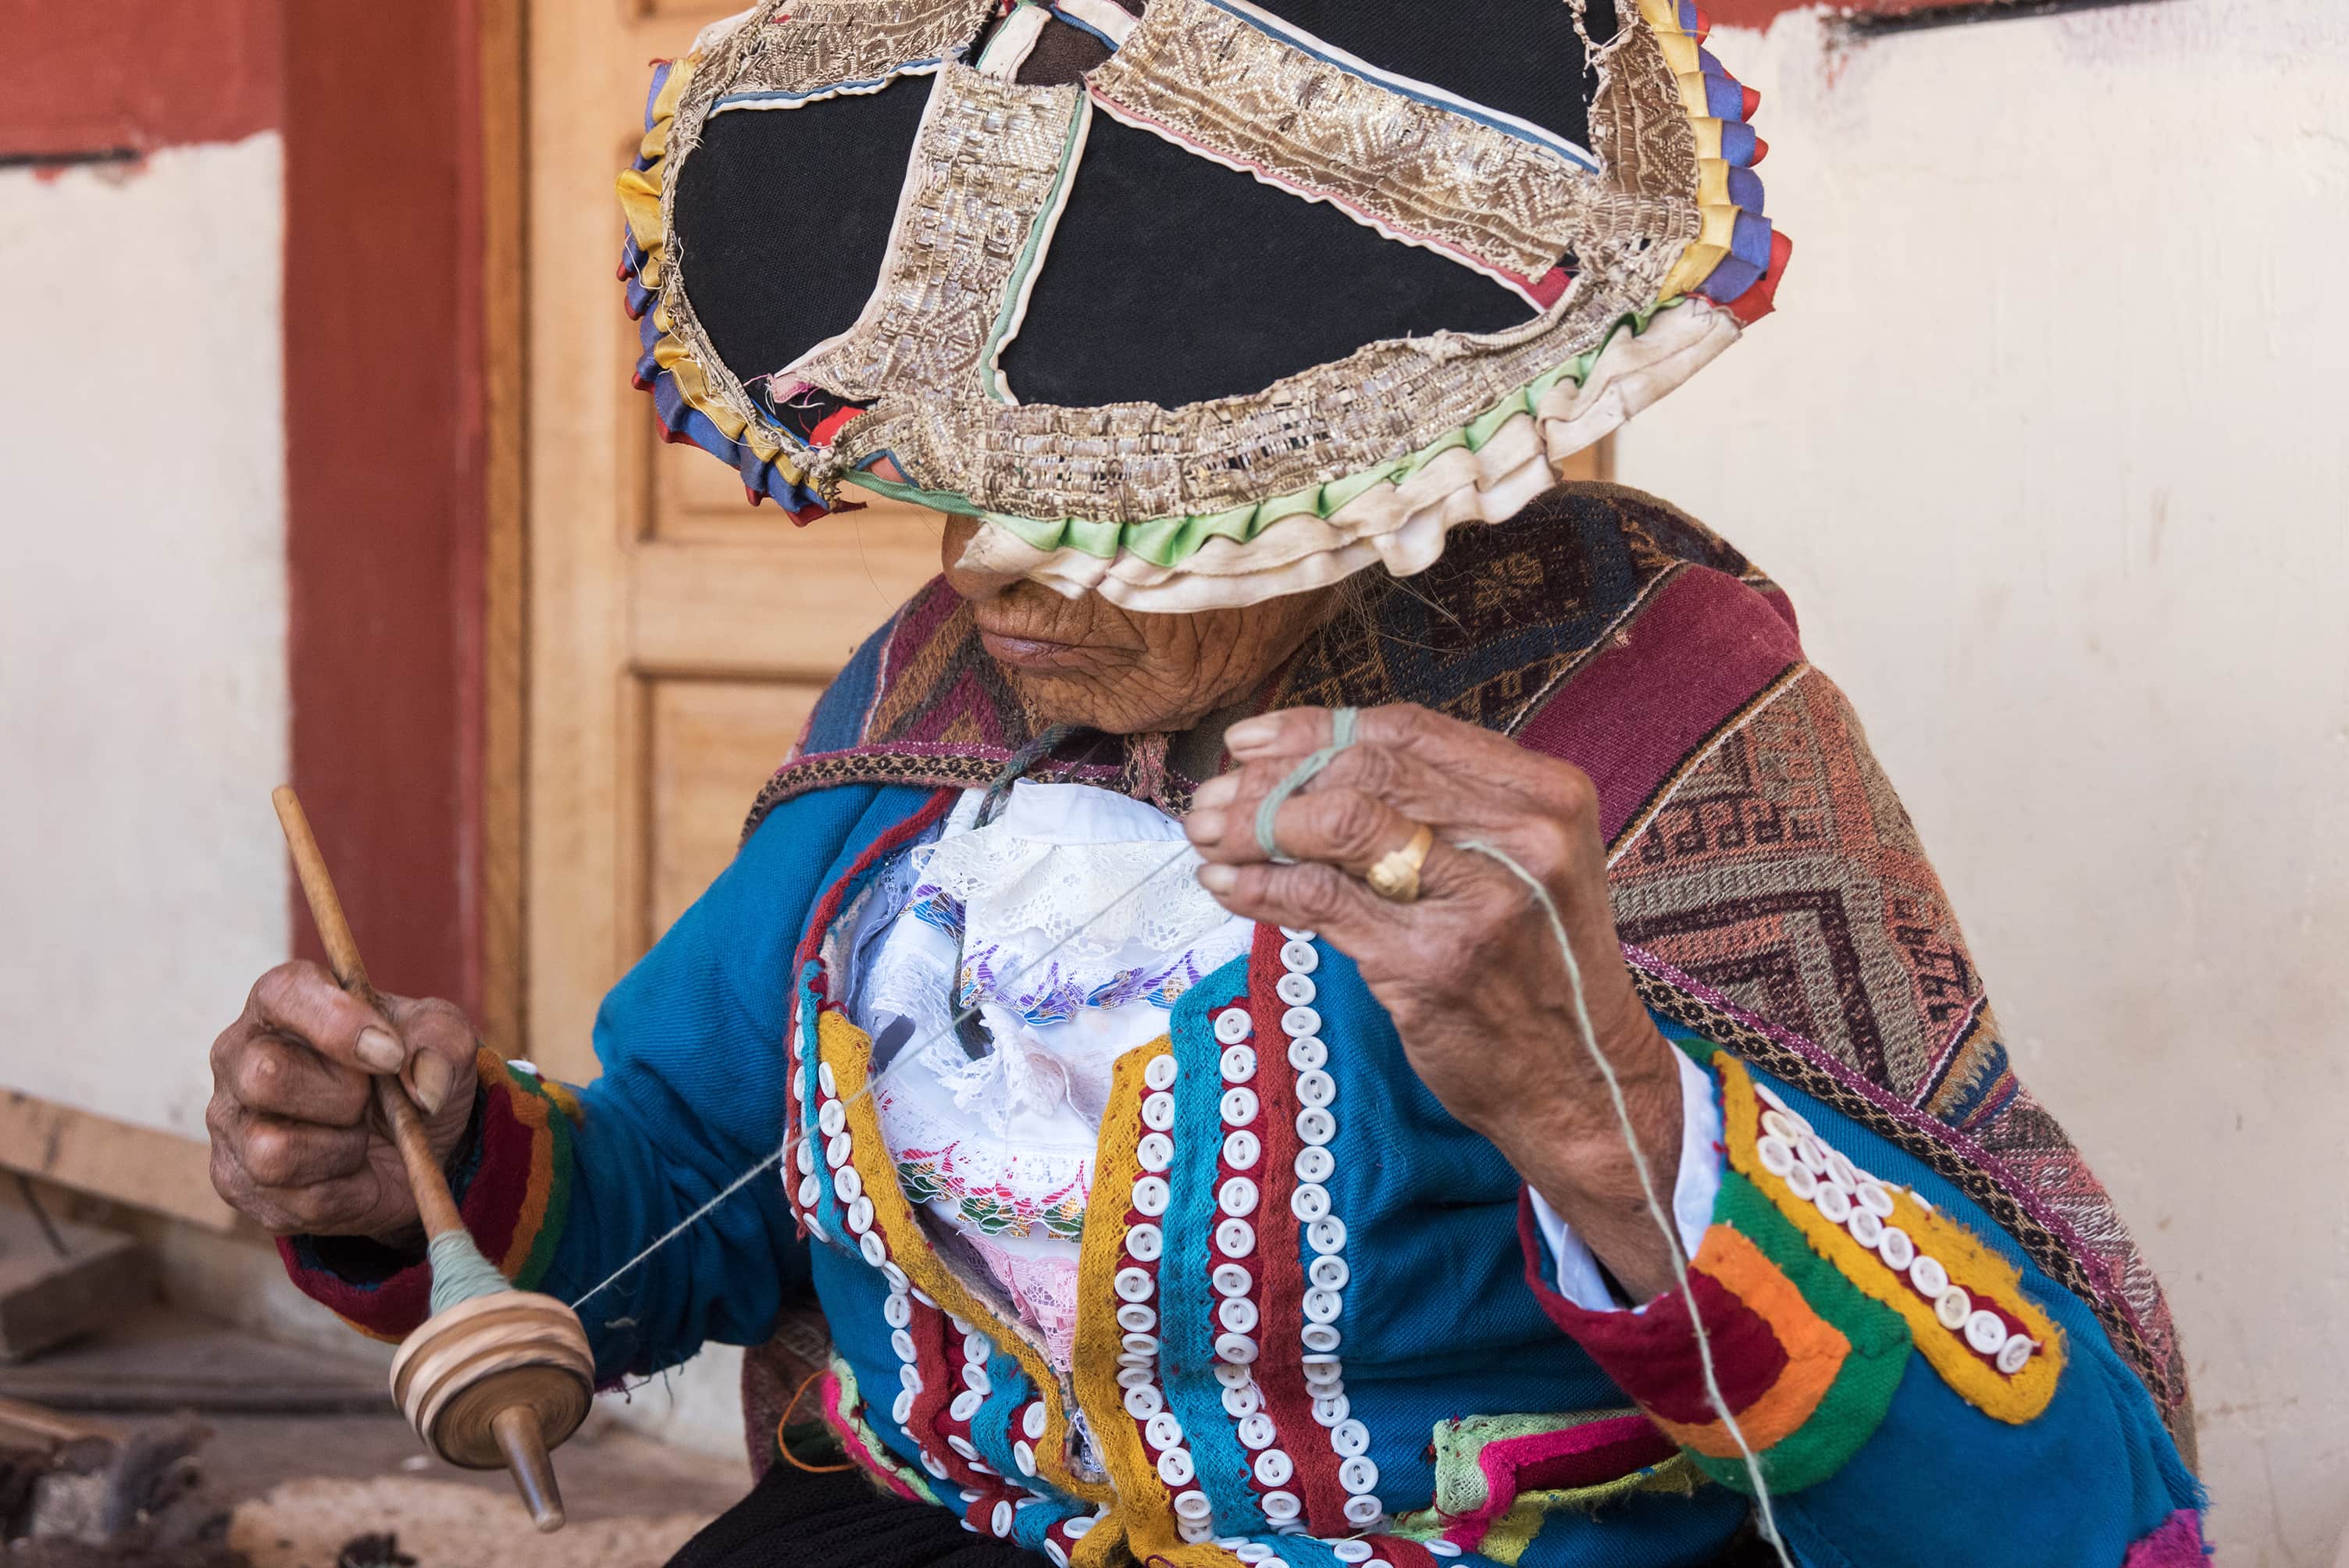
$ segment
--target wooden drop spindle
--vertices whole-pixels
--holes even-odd
[[[508,1468],[540,1532],[560,1529],[565,1515],[548,1450],[570,1438],[585,1417],[593,1393],[593,1357],[575,1313],[551,1296],[505,1288],[457,1302],[438,1311],[405,1340],[390,1371],[393,1398],[428,1447],[451,1463],[475,1469]],[[273,799],[302,888],[336,981],[346,991],[382,1011],[301,803],[289,785],[274,790]],[[375,1078],[376,1103],[398,1152],[428,1238],[452,1236],[479,1257],[429,1141],[423,1118],[395,1074]]]

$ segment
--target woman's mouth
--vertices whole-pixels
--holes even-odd
[[[1071,643],[1032,636],[989,631],[981,627],[981,638],[989,655],[1001,664],[1027,669],[1058,669],[1092,663],[1092,650]]]

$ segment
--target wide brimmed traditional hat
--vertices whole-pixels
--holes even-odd
[[[1553,482],[1560,464],[1696,371],[1767,310],[1789,248],[1763,215],[1751,93],[1704,50],[1702,14],[1678,0],[762,0],[656,70],[639,160],[619,181],[629,232],[623,273],[644,339],[637,377],[666,429],[734,463],[749,491],[807,521],[839,504],[844,484],[980,519],[967,562],[1153,611],[1242,604],[1330,583],[1374,562],[1406,575],[1433,562],[1452,527],[1506,519]]]

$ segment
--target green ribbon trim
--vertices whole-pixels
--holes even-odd
[[[1282,520],[1308,513],[1324,521],[1379,484],[1402,485],[1444,453],[1458,448],[1480,453],[1511,419],[1533,414],[1542,397],[1563,381],[1585,382],[1601,355],[1623,330],[1640,336],[1659,313],[1681,304],[1684,296],[1671,296],[1650,309],[1624,315],[1600,345],[1542,374],[1472,420],[1407,455],[1316,487],[1226,511],[1123,523],[1083,519],[1036,520],[987,510],[959,493],[926,490],[858,470],[845,475],[847,481],[881,495],[948,512],[978,516],[1046,553],[1069,547],[1102,560],[1115,560],[1123,552],[1164,568],[1177,567],[1215,538],[1246,544]]]

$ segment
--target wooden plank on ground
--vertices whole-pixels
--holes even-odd
[[[233,1229],[237,1216],[214,1192],[209,1178],[209,1150],[203,1143],[114,1119],[15,1090],[0,1090],[0,1166],[222,1233]]]
[[[0,1363],[23,1360],[105,1327],[154,1297],[156,1271],[147,1250],[130,1236],[82,1225],[51,1221],[28,1210],[0,1210]]]

